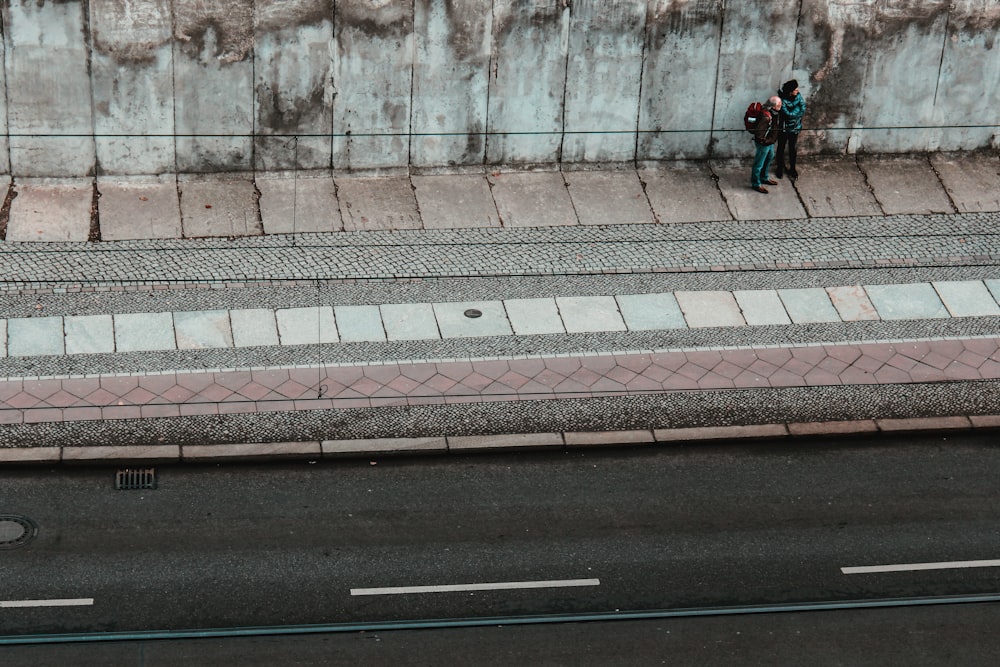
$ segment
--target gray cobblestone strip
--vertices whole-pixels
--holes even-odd
[[[158,418],[0,425],[0,448],[104,447],[113,442],[116,448],[154,443],[186,445],[405,437],[404,438],[645,429],[673,429],[744,424],[777,424],[995,414],[1000,390],[1000,381],[921,384],[811,387],[673,393],[585,399],[370,408]]]
[[[136,241],[94,244],[0,244],[0,274],[9,286],[48,282],[252,281],[261,280],[389,279],[462,276],[524,276],[681,271],[906,266],[941,266],[1000,263],[1000,213],[939,216],[898,216],[779,222],[746,222],[523,229],[376,232],[223,239]]]

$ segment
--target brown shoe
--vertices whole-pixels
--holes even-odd
[[[762,186],[756,186],[752,187],[752,189],[758,192],[766,194],[769,192],[768,189]]]
[[[770,179],[763,182],[767,184],[768,185],[775,185],[779,184],[775,181]]]

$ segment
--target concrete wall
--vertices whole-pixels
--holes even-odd
[[[0,172],[23,176],[65,176],[319,168],[360,169],[389,167],[683,159],[747,155],[750,146],[740,121],[747,103],[770,95],[786,78],[797,77],[810,105],[800,146],[811,152],[901,152],[998,146],[1000,95],[1000,4],[994,0],[347,0],[1,0],[3,41],[0,45]]]

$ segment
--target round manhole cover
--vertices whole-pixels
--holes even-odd
[[[26,517],[14,515],[0,515],[0,549],[7,549],[20,546],[31,540],[37,532],[37,527],[31,520]]]
[[[469,309],[464,311],[464,315],[469,318],[477,318],[481,317],[483,313],[477,309]]]

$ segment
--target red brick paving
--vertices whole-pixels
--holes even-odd
[[[175,372],[168,375],[0,381],[0,424],[147,418],[198,415],[415,405],[434,405],[736,389],[970,381],[1000,378],[1000,338],[892,343],[835,344],[778,348],[721,349],[567,357],[367,365],[198,373]]]

